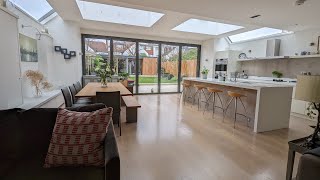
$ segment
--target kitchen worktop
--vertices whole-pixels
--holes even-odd
[[[295,83],[285,82],[277,82],[260,80],[250,79],[237,79],[237,81],[235,82],[227,80],[228,81],[220,81],[216,79],[208,78],[209,79],[195,78],[184,78],[184,80],[201,82],[206,83],[221,85],[249,89],[258,90],[262,88],[283,87],[294,87],[295,85]]]
[[[250,120],[250,125],[256,133],[275,130],[285,128],[289,128],[289,122],[291,109],[292,95],[294,87],[296,83],[290,83],[296,81],[294,80],[280,79],[286,82],[274,82],[272,78],[259,78],[239,79],[235,82],[229,81],[220,81],[216,79],[188,78],[184,78],[184,81],[191,84],[189,92],[197,92],[193,85],[198,84],[202,84],[206,87],[211,87],[216,88],[222,91],[220,94],[224,107],[230,99],[228,91],[238,92],[246,96],[242,99],[246,107],[246,111],[243,109],[237,109],[241,114],[246,113]],[[235,117],[232,113],[235,111],[231,109],[231,110],[224,112],[231,117]],[[207,90],[204,90],[204,94],[206,94]],[[203,101],[207,100],[202,98]],[[196,99],[196,96],[192,97]]]

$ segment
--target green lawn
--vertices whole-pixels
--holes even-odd
[[[142,84],[148,84],[157,83],[158,78],[156,77],[143,77],[139,76],[139,83]],[[177,79],[178,78],[174,77],[173,78],[169,80],[165,78],[161,78],[161,83],[177,83]],[[130,76],[129,79],[134,80],[134,77],[132,76]]]

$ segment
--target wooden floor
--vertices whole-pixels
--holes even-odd
[[[223,124],[220,109],[212,119],[212,114],[208,112],[204,115],[196,107],[189,104],[183,105],[180,101],[178,95],[146,95],[137,97],[137,98],[142,107],[139,111],[137,124],[123,124],[122,136],[118,138],[118,142],[121,159],[121,179],[124,180],[284,180],[286,171],[288,140],[299,138],[310,134],[313,130],[307,126],[313,122],[291,117],[290,129],[286,129],[263,133],[255,134],[245,126],[245,122],[237,122],[237,129],[233,129],[233,124],[231,119],[227,119]],[[125,112],[122,112],[122,122],[125,118]],[[296,160],[298,162],[299,155]]]

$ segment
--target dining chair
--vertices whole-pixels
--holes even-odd
[[[74,104],[72,101],[72,96],[70,92],[68,87],[65,87],[61,89],[61,91],[63,95],[65,103],[65,107],[81,107],[86,105],[84,104]]]
[[[78,81],[74,84],[73,84],[75,88],[77,93],[81,91],[82,87],[81,83]]]
[[[70,90],[72,99],[72,103],[75,104],[92,104],[92,101],[88,98],[80,98],[76,99],[75,95],[77,94],[76,90],[74,86],[75,85],[70,85],[72,86],[68,86]]]
[[[120,91],[117,91],[113,92],[96,92],[96,103],[102,103],[106,105],[108,107],[112,107],[113,109],[113,116],[112,114],[113,122],[115,125],[117,122],[120,129],[120,137],[121,135],[121,121],[120,117],[121,111],[121,98]]]

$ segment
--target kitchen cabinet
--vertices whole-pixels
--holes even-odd
[[[0,91],[0,109],[8,109],[16,107],[22,104],[23,102],[21,83],[20,60],[20,53],[18,35],[18,17],[10,12],[5,8],[0,6],[0,24],[1,30],[0,37],[1,41],[0,46],[0,52],[1,56],[0,59],[1,63],[0,70],[0,82],[1,86]]]

